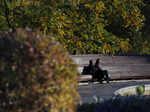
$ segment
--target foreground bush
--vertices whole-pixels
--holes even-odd
[[[149,106],[150,104],[150,97],[142,96],[138,97],[140,96],[126,96],[124,97],[118,97],[114,99],[110,99],[103,102],[94,103],[90,104],[83,104],[79,106],[78,105],[78,109],[77,112],[150,112]]]
[[[42,36],[41,34],[34,32],[28,32],[21,29],[18,29],[16,33],[4,33],[0,34],[0,112],[73,112],[79,97],[77,91],[77,76],[76,65],[74,65],[72,61],[65,51],[52,37],[46,36]]]

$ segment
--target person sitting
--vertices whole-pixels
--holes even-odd
[[[89,60],[89,65],[88,66],[84,66],[82,73],[84,75],[86,75],[91,74],[91,76],[94,72],[94,68],[93,61],[91,60]]]
[[[93,80],[96,79],[101,82],[102,82],[103,79],[107,81],[107,83],[109,83],[109,79],[108,72],[107,70],[103,70],[99,67],[100,61],[100,59],[98,58],[95,63],[94,67]]]

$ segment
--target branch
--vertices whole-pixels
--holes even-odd
[[[14,29],[11,24],[9,20],[9,13],[10,15],[9,9],[7,3],[7,2],[8,1],[4,0],[5,10],[5,14],[8,25],[8,27],[12,29],[14,32]]]

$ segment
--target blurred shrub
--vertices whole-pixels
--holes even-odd
[[[77,73],[76,66],[69,57],[64,49],[62,49],[61,45],[55,41],[52,37],[48,36],[44,36],[39,33],[35,32],[30,32],[19,29],[14,33],[1,33],[0,36],[0,112],[73,112],[76,106],[79,96],[77,92],[77,80],[78,78]]]
[[[77,112],[148,112],[150,111],[149,109],[150,101],[150,97],[144,96],[128,96],[122,97],[120,96],[115,98],[107,100],[106,100],[103,102],[94,103],[90,104],[83,104],[79,106],[78,107],[78,108]]]
[[[136,91],[137,95],[143,95],[145,91],[145,88],[142,86],[140,85],[136,87]]]

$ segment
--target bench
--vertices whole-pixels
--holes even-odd
[[[100,67],[103,69],[108,70],[108,72],[110,76],[110,80],[116,80],[133,79],[149,79],[150,77],[150,56],[109,56],[91,55],[71,55],[72,58],[77,65],[78,63],[78,69],[80,73],[82,72],[83,68],[83,67],[88,65],[90,59],[92,59],[95,64],[96,59],[99,58],[100,58],[101,62]],[[81,75],[81,81],[87,80],[91,80],[91,76],[90,74],[88,75]]]

